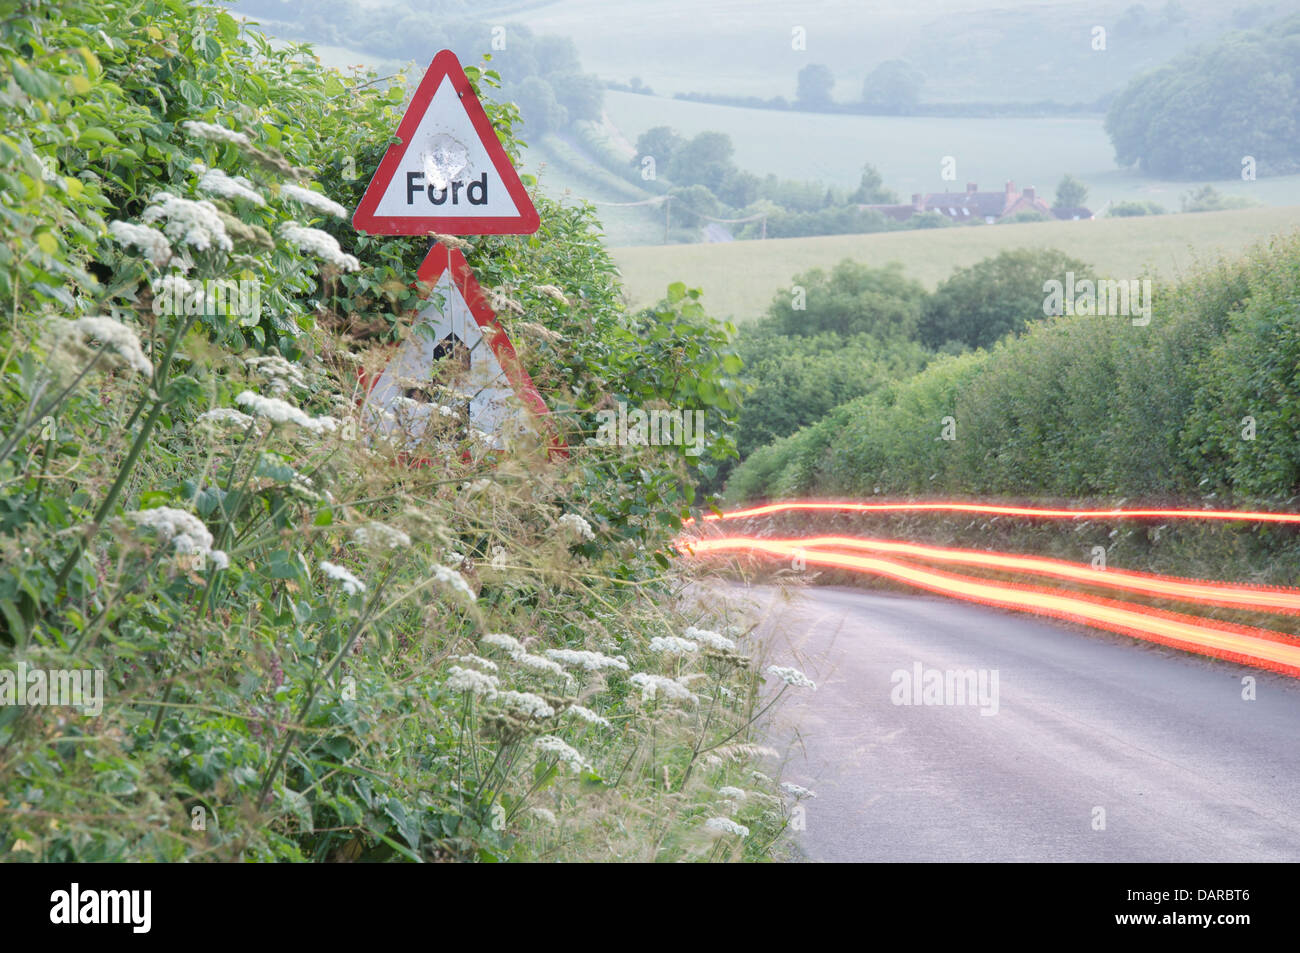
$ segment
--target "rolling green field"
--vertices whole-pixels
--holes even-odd
[[[668,125],[687,136],[710,130],[728,133],[736,146],[735,162],[748,171],[796,179],[814,179],[843,187],[856,186],[864,163],[871,162],[881,172],[885,184],[906,201],[912,193],[953,190],[955,184],[941,179],[941,158],[952,155],[956,159],[957,191],[973,180],[984,190],[1001,190],[1009,178],[1019,187],[1035,186],[1049,202],[1062,175],[1071,172],[1089,186],[1088,206],[1098,210],[1104,203],[1135,199],[1155,201],[1176,212],[1180,195],[1201,182],[1172,182],[1143,177],[1115,167],[1112,147],[1099,118],[969,119],[835,115],[745,109],[615,92],[606,94],[606,112],[613,123],[632,141],[651,126]],[[1213,184],[1222,192],[1250,196],[1267,205],[1300,205],[1300,174],[1242,182],[1239,168],[1232,168]]]
[[[657,209],[619,204],[641,201],[650,195],[598,166],[567,139],[554,135],[548,135],[530,143],[523,156],[521,171],[537,175],[540,189],[548,196],[566,206],[590,201],[596,205],[607,244],[648,245],[660,243],[663,237],[663,213]]]
[[[1234,255],[1267,236],[1300,228],[1300,205],[1296,206],[1092,221],[961,227],[851,236],[829,236],[716,244],[614,248],[612,252],[621,270],[627,295],[635,306],[650,304],[662,297],[668,284],[679,280],[704,290],[704,302],[713,314],[743,322],[760,315],[776,292],[789,286],[792,276],[815,267],[826,269],[846,257],[876,266],[901,261],[907,274],[931,289],[959,266],[967,266],[1007,248],[1054,246],[1115,277],[1136,277],[1148,273],[1170,278],[1189,272],[1197,263]]]

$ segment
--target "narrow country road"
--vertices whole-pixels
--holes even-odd
[[[761,606],[770,662],[799,666],[819,684],[817,692],[790,690],[774,725],[773,744],[789,751],[782,778],[815,790],[817,798],[806,802],[806,829],[791,836],[806,858],[815,861],[1300,861],[1300,681],[970,604],[836,587],[799,588],[789,600],[773,587],[726,586],[720,594]],[[904,704],[903,688],[968,669],[984,675],[985,704]],[[1254,677],[1255,700],[1244,700],[1244,676]],[[996,714],[990,700],[996,672]]]

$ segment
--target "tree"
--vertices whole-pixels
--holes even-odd
[[[1081,181],[1071,174],[1065,174],[1057,186],[1054,206],[1060,208],[1076,208],[1083,207],[1087,199],[1088,189]]]
[[[965,268],[958,268],[925,302],[918,328],[919,339],[928,347],[938,349],[953,341],[970,348],[988,347],[1005,335],[1023,330],[1027,322],[1044,318],[1044,283],[1051,279],[1064,281],[1066,272],[1074,272],[1077,279],[1089,276],[1089,265],[1054,249],[1020,249],[1004,252]]]
[[[804,289],[801,296],[784,290],[776,295],[762,324],[773,333],[797,336],[808,336],[828,332],[844,335],[869,334],[881,341],[906,340],[914,337],[925,292],[920,284],[904,275],[901,265],[895,261],[884,267],[873,267],[845,258],[828,273],[815,269],[795,277],[792,287]]]
[[[633,165],[639,165],[644,157],[649,156],[653,158],[657,168],[666,172],[678,151],[687,141],[668,126],[655,126],[641,134],[636,141],[636,154],[631,161]]]
[[[718,200],[710,190],[701,184],[672,188],[669,193],[673,198],[673,209],[674,215],[680,207],[707,216],[717,217],[720,209]],[[704,224],[704,219],[693,222],[689,219],[688,224]]]
[[[867,75],[863,88],[863,101],[868,107],[899,113],[910,113],[919,101],[924,79],[922,74],[905,60],[890,60],[880,64]]]
[[[1107,217],[1135,217],[1149,215],[1157,215],[1166,214],[1167,210],[1157,203],[1149,201],[1135,201],[1124,201],[1113,204],[1107,212]]]
[[[751,324],[742,331],[736,344],[754,388],[743,400],[739,415],[737,449],[742,459],[758,448],[817,421],[839,405],[871,391],[890,379],[919,370],[928,354],[915,342],[902,342],[886,348],[872,335],[845,336],[832,333],[797,337],[760,333]]]
[[[564,128],[568,123],[568,111],[559,104],[551,87],[544,79],[531,75],[515,86],[511,92],[511,97],[519,107],[521,116],[527,129],[541,134]]]
[[[744,208],[754,203],[758,197],[761,180],[753,173],[738,169],[733,167],[724,178],[717,196],[731,208]]]
[[[533,36],[526,34],[540,74],[547,77],[553,74],[581,74],[581,65],[576,46],[571,38],[557,35]],[[512,33],[518,30],[518,27],[511,27]]]
[[[575,73],[548,74],[547,79],[551,86],[559,103],[567,109],[571,120],[598,120],[602,117],[604,86],[595,75]]]
[[[859,188],[848,196],[848,202],[859,204],[892,204],[898,201],[897,195],[891,190],[884,188],[882,175],[872,164],[868,163],[863,167]]]
[[[820,109],[832,104],[831,96],[834,85],[834,76],[828,67],[818,64],[810,64],[798,72],[796,102],[801,108]]]
[[[1300,15],[1294,15],[1263,30],[1227,34],[1216,43],[1200,47],[1132,80],[1114,97],[1105,124],[1120,166],[1136,165],[1145,174],[1173,178],[1228,179],[1240,175],[1244,155],[1258,157],[1258,175],[1280,175],[1300,171],[1300,84],[1294,80],[1300,73]]]
[[[1181,199],[1182,212],[1203,212],[1245,208],[1256,204],[1253,200],[1245,196],[1225,195],[1209,184],[1196,189],[1189,190]]]
[[[721,191],[724,182],[733,168],[732,157],[734,147],[728,134],[717,132],[702,132],[676,150],[669,167],[669,177],[679,185],[703,184],[715,194]]]

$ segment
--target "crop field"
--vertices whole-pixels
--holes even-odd
[[[1296,206],[1088,221],[975,226],[849,236],[827,236],[718,244],[613,248],[629,299],[638,306],[652,303],[662,297],[668,284],[679,280],[704,290],[704,303],[715,315],[743,322],[760,315],[776,292],[789,286],[792,276],[818,266],[825,269],[846,257],[877,266],[898,260],[908,274],[931,289],[959,266],[967,266],[1009,248],[1054,246],[1117,278],[1148,274],[1172,278],[1189,271],[1196,263],[1236,254],[1268,236],[1300,229],[1300,205]]]
[[[1176,212],[1181,194],[1202,182],[1172,182],[1143,177],[1115,167],[1112,147],[1099,118],[1010,118],[1004,119],[862,116],[770,111],[697,103],[609,91],[605,107],[611,121],[632,141],[650,127],[668,125],[687,137],[707,130],[729,133],[735,145],[737,166],[755,173],[797,179],[814,179],[843,187],[856,187],[864,162],[879,168],[885,183],[905,201],[914,193],[964,189],[966,182],[976,182],[982,190],[1001,190],[1010,179],[1019,187],[1035,186],[1049,203],[1062,174],[1072,173],[1090,187],[1088,206],[1096,210],[1105,203],[1136,199],[1155,201]],[[1222,192],[1250,196],[1267,205],[1300,205],[1300,174],[1242,182],[1239,169],[1227,169],[1214,186]],[[956,183],[941,179],[943,157],[955,158]]]

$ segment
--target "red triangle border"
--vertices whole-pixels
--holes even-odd
[[[400,141],[389,145],[352,218],[353,227],[358,231],[378,235],[421,235],[433,232],[456,235],[501,234],[532,234],[541,226],[538,213],[503,147],[454,52],[442,49],[433,59],[404,114],[395,134]],[[378,216],[375,210],[397,172],[403,155],[432,100],[444,79],[451,82],[488,156],[520,214],[516,216],[477,217],[471,216]]]

